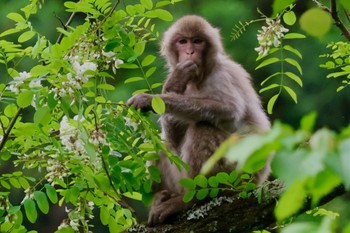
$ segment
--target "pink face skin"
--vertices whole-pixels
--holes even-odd
[[[176,49],[178,53],[178,61],[179,63],[183,62],[187,60],[193,60],[197,65],[201,65],[203,59],[202,57],[204,53],[206,46],[206,42],[202,38],[196,37],[191,38],[183,37],[178,38],[175,43]]]

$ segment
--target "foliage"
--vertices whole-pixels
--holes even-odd
[[[232,171],[230,174],[223,172],[218,172],[215,176],[211,176],[207,178],[202,174],[198,175],[192,179],[190,178],[184,178],[180,180],[180,184],[189,191],[183,197],[184,202],[189,202],[195,197],[199,200],[203,200],[209,195],[210,198],[214,198],[218,196],[219,192],[232,191],[238,193],[241,198],[246,198],[252,195],[251,191],[255,189],[255,185],[252,180],[252,176],[245,174],[239,176],[236,171]]]
[[[342,85],[337,88],[337,92],[341,91],[342,90],[350,84],[350,58],[349,60],[350,52],[350,43],[348,42],[344,42],[338,41],[340,42],[333,42],[328,44],[327,48],[331,48],[334,52],[332,54],[328,54],[322,55],[321,56],[329,59],[330,60],[325,63],[320,65],[323,69],[324,68],[331,70],[335,70],[336,71],[331,73],[326,77],[329,78],[336,78],[343,77],[342,84]]]
[[[320,200],[325,196],[331,193],[339,184],[344,184],[346,190],[350,190],[350,174],[348,171],[350,134],[349,127],[344,129],[339,135],[332,131],[327,129],[320,129],[315,132],[312,129],[315,122],[315,114],[311,114],[304,117],[301,122],[300,128],[296,130],[287,125],[277,122],[273,125],[272,130],[263,135],[258,135],[242,139],[227,152],[227,159],[238,162],[238,166],[241,171],[250,173],[258,171],[268,156],[275,152],[272,164],[272,168],[274,175],[283,181],[286,187],[286,191],[281,196],[275,210],[276,219],[280,222],[298,213],[304,205],[306,199],[311,200],[312,206],[316,207]]]
[[[290,26],[294,25],[296,22],[296,16],[293,10],[294,5],[287,5],[285,10],[284,7],[282,11],[272,18],[266,16],[261,12],[259,12],[266,23],[259,32],[257,36],[259,44],[259,47],[255,49],[259,55],[256,60],[261,63],[255,68],[258,69],[272,65],[279,65],[279,71],[270,75],[261,82],[261,86],[268,85],[260,90],[260,94],[267,91],[278,91],[269,99],[267,106],[267,110],[269,114],[272,114],[274,105],[281,94],[284,90],[296,104],[298,102],[296,93],[287,81],[292,81],[292,84],[296,84],[302,87],[303,83],[299,75],[302,75],[302,68],[298,61],[293,56],[295,56],[299,59],[302,59],[302,55],[299,50],[286,43],[285,45],[286,40],[299,39],[305,38],[304,34],[296,33],[283,34],[290,31],[281,24],[281,19],[283,19],[284,23]],[[237,39],[247,26],[254,22],[262,21],[260,20],[252,20],[247,23],[240,23],[242,27],[237,26],[232,35],[232,39]],[[289,65],[298,71],[298,74],[287,69]],[[293,55],[292,58],[288,55]]]
[[[163,8],[180,0],[154,2],[150,0],[141,0],[139,4],[123,6],[108,0],[97,0],[67,1],[63,3],[66,11],[73,13],[65,26],[57,28],[58,38],[56,43],[52,43],[32,25],[31,20],[42,8],[44,1],[33,0],[19,11],[7,14],[7,18],[13,21],[14,27],[2,32],[0,36],[0,63],[5,71],[0,86],[2,110],[0,115],[1,135],[1,166],[14,166],[14,172],[5,172],[0,175],[0,232],[28,232],[23,222],[26,217],[30,223],[37,223],[39,211],[47,215],[52,209],[54,203],[67,211],[67,219],[63,220],[56,232],[91,232],[93,228],[91,221],[95,216],[112,232],[120,232],[131,226],[135,221],[129,206],[120,199],[124,196],[149,203],[152,182],[160,182],[160,171],[154,166],[146,166],[146,163],[157,159],[159,150],[165,151],[171,161],[178,166],[185,166],[183,162],[166,150],[160,139],[158,130],[149,119],[133,109],[129,109],[122,103],[115,103],[110,100],[109,92],[115,90],[114,85],[118,69],[131,69],[140,75],[126,78],[125,83],[144,81],[145,87],[134,93],[151,92],[162,84],[158,83],[150,84],[149,80],[156,70],[155,62],[156,56],[144,53],[146,47],[150,42],[158,39],[159,34],[156,29],[155,20],[172,21],[172,14]],[[22,202],[13,201],[13,194],[22,192]],[[155,99],[154,106],[158,112],[164,111],[161,103]],[[33,65],[27,70],[21,70],[23,63]],[[69,24],[75,19],[75,27]],[[32,116],[26,112],[35,112]],[[84,14],[83,20],[78,19]]]

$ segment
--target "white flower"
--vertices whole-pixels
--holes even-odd
[[[61,121],[60,126],[60,137],[62,145],[64,145],[69,151],[81,154],[85,153],[85,150],[84,143],[80,138],[80,134],[78,130],[75,126],[71,125],[69,121],[68,120],[67,116],[64,116]]]
[[[102,55],[108,58],[114,57],[113,56],[117,53],[112,52],[114,51],[105,52],[103,49],[102,51]]]
[[[119,67],[119,65],[123,64],[125,62],[123,60],[119,59],[115,59],[115,61],[114,65],[117,70]]]
[[[21,72],[18,74],[20,75],[13,78],[13,81],[11,81],[9,86],[5,89],[8,90],[16,94],[19,94],[20,90],[20,86],[24,83],[25,80],[31,77],[31,74],[27,72]]]
[[[41,83],[41,79],[34,79],[29,83],[29,87],[32,88],[33,88],[40,87],[38,88],[42,87]]]
[[[21,72],[20,71],[19,76],[15,77],[14,78],[15,81],[22,82],[22,83],[27,79],[31,77],[31,74],[27,72]]]
[[[137,131],[138,127],[139,124],[135,122],[133,122],[131,118],[127,117],[123,117],[125,121],[125,125],[129,127],[133,128],[134,131]]]
[[[259,42],[259,47],[255,48],[255,51],[257,51],[261,57],[267,55],[269,50],[272,45],[275,47],[279,47],[281,45],[281,41],[280,39],[284,37],[284,33],[289,31],[288,29],[283,26],[280,22],[280,19],[278,18],[274,20],[269,18],[266,18],[266,24],[269,26],[263,26],[261,30],[257,31],[260,33],[257,36],[258,44]]]

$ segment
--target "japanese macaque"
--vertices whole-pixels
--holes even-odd
[[[223,48],[219,31],[201,17],[192,15],[183,17],[176,22],[165,32],[161,46],[161,54],[166,58],[169,74],[164,84],[162,94],[156,95],[163,99],[166,106],[165,114],[160,117],[162,132],[162,138],[168,149],[172,151],[190,166],[188,171],[179,171],[175,165],[171,164],[166,156],[161,153],[160,158],[157,164],[162,173],[161,181],[150,209],[148,222],[151,226],[164,222],[168,217],[191,207],[193,203],[184,203],[182,199],[185,191],[179,184],[179,179],[186,177],[194,177],[198,175],[203,164],[214,152],[223,141],[233,133],[237,133],[243,136],[249,134],[262,132],[270,129],[270,123],[267,116],[261,106],[260,100],[252,85],[250,75],[238,64],[229,58]],[[129,99],[127,104],[142,110],[150,110],[153,95],[144,93],[136,95]],[[223,159],[214,168],[211,175],[221,171],[231,172],[235,168],[235,164],[229,163]],[[269,173],[269,164],[256,175],[256,182],[260,183],[266,180]]]

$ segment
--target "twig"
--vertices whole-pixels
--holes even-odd
[[[69,26],[72,21],[74,17],[76,12],[73,12],[70,16],[67,22],[63,26],[65,29]],[[56,42],[56,43],[60,43],[63,37],[63,33],[61,33],[58,38]],[[62,22],[61,19],[60,21]]]
[[[23,108],[18,108],[18,109],[15,115],[12,119],[4,134],[0,144],[0,150],[1,152],[4,147],[6,142],[11,132],[11,131],[15,124],[19,116],[22,109]]]
[[[338,14],[337,9],[336,0],[331,0],[331,7],[329,8],[317,0],[312,0],[318,7],[324,10],[329,13],[332,17],[334,21],[336,26],[340,29],[345,37],[350,41],[350,32],[344,24],[340,18]]]

